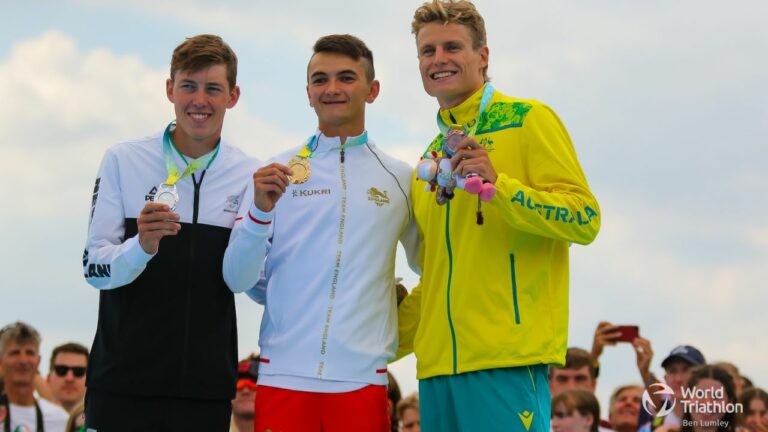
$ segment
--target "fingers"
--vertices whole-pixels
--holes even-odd
[[[292,170],[286,166],[276,163],[271,164],[261,168],[253,174],[254,185],[257,189],[263,185],[279,185],[283,190],[288,187],[289,181],[288,176],[292,174]]]
[[[179,215],[171,211],[167,204],[150,202],[145,205],[137,219],[139,243],[146,253],[153,254],[157,252],[160,240],[165,236],[176,235],[182,226],[177,222],[179,219]]]
[[[476,173],[487,179],[488,174],[493,171],[492,165],[488,157],[487,152],[483,149],[477,150],[463,150],[456,153],[451,159],[451,164],[454,172],[455,172],[460,176],[465,176],[470,173]]]
[[[605,321],[601,321],[598,325],[596,329],[596,333],[600,332],[604,332],[607,329],[612,328],[616,328],[614,327],[616,326],[609,322]]]
[[[288,167],[284,165],[276,163],[272,163],[256,171],[253,176],[254,186],[254,204],[262,211],[268,212],[272,210],[275,204],[280,198],[286,190],[289,184],[288,176],[292,174],[292,170]]]
[[[457,151],[479,149],[484,149],[473,137],[467,136],[463,139],[462,139],[456,147]]]

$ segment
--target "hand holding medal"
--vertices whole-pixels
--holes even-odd
[[[298,170],[293,170],[287,166],[277,163],[272,163],[259,169],[253,174],[254,190],[254,203],[259,210],[266,212],[273,210],[277,202],[285,192],[288,186],[289,182],[294,182],[291,178],[295,175]]]
[[[169,235],[176,235],[181,228],[178,222],[180,216],[171,209],[167,204],[155,202],[148,202],[141,211],[137,219],[138,233],[139,242],[143,250],[148,254],[156,254],[159,248],[159,243],[162,238]]]

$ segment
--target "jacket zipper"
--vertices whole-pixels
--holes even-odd
[[[453,261],[450,237],[449,220],[450,222],[450,200],[446,204],[446,215],[445,236],[449,262],[448,271],[447,294],[446,292],[447,302],[447,306],[448,322],[452,338],[453,358],[453,374],[457,374],[457,347],[455,331],[452,320],[451,309],[451,301],[450,294],[451,290],[452,272]]]
[[[191,310],[191,288],[192,284],[188,283],[185,298],[185,305],[184,336],[183,338],[184,348],[182,352],[180,382],[181,396],[186,398],[186,382],[185,378],[187,375],[187,362],[189,342],[189,330]],[[189,258],[189,262],[193,269],[195,264],[196,248],[197,226],[199,213],[200,191],[201,185],[206,172],[207,171],[203,170],[199,181],[196,182],[194,174],[190,176],[194,186],[194,190],[193,213],[190,236]]]
[[[515,320],[516,324],[520,324],[520,316],[519,311],[517,290],[515,258],[514,254],[510,254],[511,273],[512,289],[513,303],[515,316]]]

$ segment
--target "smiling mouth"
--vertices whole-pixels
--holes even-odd
[[[442,72],[437,72],[430,74],[430,78],[434,80],[438,80],[450,77],[458,73],[455,71],[440,71]]]
[[[201,113],[190,113],[188,114],[193,120],[198,121],[203,121],[207,119],[211,116],[211,114]]]

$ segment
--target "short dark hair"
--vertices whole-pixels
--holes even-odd
[[[78,343],[73,342],[69,342],[58,346],[53,349],[50,359],[49,371],[53,369],[56,356],[61,353],[69,353],[83,355],[86,357],[86,363],[89,355],[89,350],[84,346]]]
[[[569,347],[567,350],[565,364],[561,369],[577,370],[587,366],[592,379],[597,378],[597,371],[594,362],[590,353],[583,349],[576,347]],[[550,378],[552,375],[552,368],[550,368]]]
[[[170,79],[174,81],[176,72],[183,71],[196,72],[212,66],[221,64],[226,67],[226,72],[230,90],[234,89],[236,85],[237,69],[237,56],[228,44],[224,42],[222,38],[216,35],[202,34],[187,39],[174,50],[171,61],[170,74]]]
[[[353,35],[345,34],[335,34],[321,37],[316,42],[313,47],[314,54],[324,52],[340,54],[351,58],[356,61],[362,58],[367,61],[363,61],[366,77],[369,82],[374,80],[375,74],[373,55],[371,51],[363,41]]]

